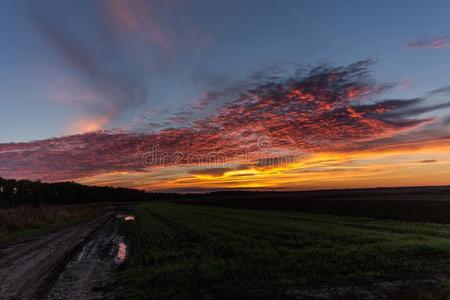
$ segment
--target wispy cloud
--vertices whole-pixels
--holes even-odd
[[[49,82],[50,96],[61,104],[73,107],[84,114],[65,127],[72,133],[79,128],[80,133],[95,129],[108,129],[128,121],[135,116],[139,109],[158,101],[150,98],[149,92],[152,86],[154,76],[169,66],[176,64],[177,60],[195,52],[206,44],[209,35],[187,18],[186,12],[191,4],[187,1],[168,0],[164,1],[149,1],[139,0],[121,1],[112,0],[91,3],[88,11],[76,3],[54,3],[54,8],[63,11],[75,10],[77,14],[63,14],[67,20],[62,21],[61,16],[34,2],[28,2],[28,15],[34,28],[45,40],[57,56],[47,64],[62,71],[63,75],[58,78],[58,85]],[[203,107],[207,104],[205,100],[199,100],[195,107]],[[84,26],[72,26],[82,19]]]
[[[450,86],[445,86],[447,87],[443,87],[430,91],[429,93],[432,95],[442,95],[446,96],[450,95]]]
[[[140,36],[144,42],[152,43],[160,48],[161,52],[166,58],[171,59],[178,55],[180,50],[188,50],[185,45],[190,45],[194,50],[204,47],[208,42],[210,38],[209,34],[197,27],[185,17],[184,11],[188,9],[189,1],[170,0],[158,1],[130,0],[126,1],[116,0],[103,0],[101,2],[107,13],[106,18],[110,22],[114,29],[120,32],[127,32]],[[175,29],[172,25],[172,20],[177,20],[179,26]]]
[[[424,160],[418,161],[421,163],[435,163],[438,161],[434,159],[426,159],[428,160]]]
[[[438,49],[449,48],[450,46],[450,35],[440,35],[438,36],[431,37],[429,36],[419,37],[411,40],[407,42],[407,47],[410,48],[417,48]]]
[[[147,99],[145,85],[143,81],[136,76],[140,71],[123,69],[112,70],[108,64],[108,59],[106,60],[90,49],[72,34],[60,27],[49,18],[37,14],[34,18],[37,28],[69,65],[75,71],[83,76],[75,78],[67,87],[56,89],[50,93],[59,101],[67,104],[80,106],[85,111],[87,116],[81,120],[77,120],[73,126],[86,121],[85,119],[91,119],[90,123],[95,122],[100,129],[118,120],[129,112],[145,103]],[[97,42],[100,48],[106,48],[112,45],[103,43],[101,37]],[[112,57],[110,63],[114,64],[116,58]]]

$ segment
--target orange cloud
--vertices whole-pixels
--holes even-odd
[[[427,143],[415,149],[408,148],[383,150],[378,152],[370,151],[351,153],[319,153],[312,155],[301,164],[274,168],[256,169],[252,167],[241,170],[226,170],[222,172],[217,172],[213,175],[207,175],[208,169],[204,169],[205,176],[199,172],[187,173],[185,168],[173,167],[171,175],[161,176],[166,169],[158,170],[140,184],[136,184],[135,180],[129,183],[128,187],[152,190],[175,190],[184,191],[199,190],[211,190],[228,188],[237,189],[270,189],[285,190],[331,188],[347,188],[405,186],[435,185],[448,184],[450,180],[450,154],[450,141],[437,144]],[[100,175],[93,181],[80,180],[83,182],[102,183],[103,176],[107,177],[112,175]],[[433,157],[433,165],[423,163],[423,157]],[[145,178],[148,174],[142,173],[134,173],[138,177]],[[123,182],[120,175],[115,178]],[[432,172],[434,176],[427,176]]]
[[[78,120],[71,124],[68,130],[69,132],[74,133],[88,133],[98,131],[103,129],[104,127],[108,122],[109,121],[107,117],[98,117],[96,118],[88,119],[84,119]]]

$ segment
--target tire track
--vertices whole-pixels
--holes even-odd
[[[84,223],[76,225],[62,231],[32,238],[28,238],[5,246],[0,249],[0,299],[101,299],[106,293],[109,299],[113,298],[114,292],[114,286],[106,286],[114,284],[115,277],[113,273],[117,264],[114,259],[118,252],[119,244],[125,242],[124,237],[120,236],[119,229],[123,219],[116,218],[116,213],[110,211]]]

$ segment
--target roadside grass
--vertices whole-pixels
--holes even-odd
[[[6,208],[0,209],[0,243],[12,240],[19,237],[33,234],[48,230],[57,230],[84,220],[92,216],[94,212],[92,208],[80,206],[60,206],[42,205],[40,206],[23,206],[12,208]]]
[[[388,280],[392,279],[421,278],[438,274],[450,274],[450,225],[408,223],[402,222],[293,212],[263,211],[162,203],[140,204],[136,212],[136,221],[126,224],[131,240],[131,251],[128,261],[121,271],[126,299],[196,299],[205,297],[213,299],[259,299],[263,295],[274,297],[275,293],[293,289],[330,284],[335,285],[362,282],[373,279]]]

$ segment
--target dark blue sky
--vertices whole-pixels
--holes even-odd
[[[144,123],[161,122],[193,103],[209,91],[221,90],[237,84],[259,70],[293,69],[300,65],[306,67],[324,63],[342,65],[369,58],[377,60],[372,70],[376,81],[401,84],[384,97],[419,97],[434,89],[450,85],[450,49],[446,43],[450,34],[449,1],[435,1],[428,3],[421,1],[299,1],[91,1],[23,1],[5,0],[0,2],[0,28],[2,40],[0,44],[0,85],[1,91],[0,142],[26,141],[101,129],[124,128],[138,128]],[[442,44],[430,45],[436,40],[443,40]]]

